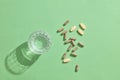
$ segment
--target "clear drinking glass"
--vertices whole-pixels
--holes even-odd
[[[5,61],[5,65],[8,71],[14,74],[20,74],[24,72],[38,59],[40,55],[47,51],[48,51],[51,46],[51,40],[49,36],[46,32],[41,31],[37,31],[33,33],[32,33],[29,38],[28,41],[27,41],[23,43],[14,50],[8,55],[6,56]]]

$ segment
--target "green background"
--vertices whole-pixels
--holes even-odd
[[[118,0],[0,0],[0,80],[55,80],[120,80],[120,25],[120,1]],[[25,41],[27,41],[29,36],[32,32],[36,31],[38,30],[42,30],[48,32],[51,37],[52,41],[52,46],[50,50],[45,54],[42,55],[27,71],[20,75],[14,75],[8,72],[5,67],[4,64],[4,60],[7,55],[14,49],[18,46]],[[72,36],[76,36],[77,40],[83,42],[85,46],[83,49],[79,49],[77,52],[78,56],[77,58],[73,58],[68,55],[67,57],[70,57],[72,61],[71,62],[66,64],[62,64],[60,59],[62,55],[65,51],[68,46],[68,45],[63,46],[62,36],[61,38],[60,34],[56,33],[56,30],[62,26],[63,22],[68,19],[70,20],[70,24],[67,25],[66,28],[67,29],[74,25],[78,26],[79,23],[82,22],[86,24],[87,28],[85,31],[85,35],[84,36],[80,36],[75,33],[77,32],[74,32],[70,34],[67,35]],[[74,68],[76,64],[79,64],[80,70],[76,73],[74,72]]]

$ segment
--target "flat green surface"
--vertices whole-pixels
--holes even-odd
[[[0,0],[0,80],[120,80],[120,41],[120,5],[120,1],[118,0]],[[28,40],[29,35],[33,32],[38,30],[42,30],[48,32],[52,39],[52,43],[53,43],[51,48],[47,53],[42,55],[27,71],[20,75],[14,75],[8,72],[4,66],[5,60],[4,60],[7,55],[14,49],[22,43]],[[75,32],[67,35],[71,36],[75,36],[76,37],[78,41],[82,41],[85,45],[84,49],[79,49],[77,52],[78,56],[77,58],[73,58],[68,55],[72,60],[71,62],[66,64],[62,64],[60,59],[62,55],[65,51],[68,46],[68,45],[63,46],[63,43],[62,38],[59,33],[57,35],[56,30],[62,26],[63,22],[68,19],[70,20],[70,24],[66,25],[66,29],[69,29],[72,25],[76,25],[77,27],[80,22],[86,23],[85,24],[87,25],[87,29],[85,31],[85,35],[81,37]],[[75,73],[74,68],[75,64],[79,64],[80,66],[79,72]]]

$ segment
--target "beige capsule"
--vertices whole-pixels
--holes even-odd
[[[62,28],[60,28],[56,31],[59,32],[60,32],[64,30],[63,26]]]
[[[78,72],[79,68],[79,67],[78,63],[75,67],[75,72]]]
[[[74,27],[71,27],[70,32],[73,32],[76,28],[76,26],[72,26]]]
[[[82,49],[84,46],[84,44],[80,42],[78,42],[78,44]]]
[[[73,45],[71,44],[67,49],[67,51],[70,51],[72,49]]]
[[[63,63],[67,63],[71,61],[71,59],[69,58],[65,58],[64,60],[63,58]]]
[[[78,29],[78,33],[81,35],[85,34],[84,33],[81,29]]]
[[[75,44],[73,40],[71,40],[71,43],[74,48]]]
[[[66,44],[67,44],[71,42],[71,40],[67,40],[63,43]]]
[[[77,54],[74,52],[73,51],[70,55],[74,57],[77,57]]]
[[[63,36],[63,37],[64,42],[67,38],[67,36],[66,32]]]
[[[79,27],[84,30],[86,29],[86,25],[82,23],[81,24],[80,22]]]
[[[78,50],[78,47],[76,47],[71,51],[74,52]]]
[[[65,26],[71,21],[67,20],[63,23],[63,26]]]
[[[69,40],[73,40],[76,41],[76,38],[71,37],[70,39],[69,37]]]
[[[62,60],[66,58],[67,53],[64,53],[61,59],[62,59]]]
[[[60,34],[63,35],[67,33],[67,30],[65,30]]]

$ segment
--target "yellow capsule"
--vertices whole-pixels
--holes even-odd
[[[76,28],[76,26],[72,26],[74,27],[71,27],[70,32],[73,32]]]
[[[81,35],[85,34],[84,33],[81,29],[78,29],[78,33]]]
[[[67,58],[63,60],[63,63],[67,63],[71,61],[71,59],[69,58]]]
[[[82,23],[81,24],[80,22],[79,27],[84,30],[86,29],[86,25]]]

